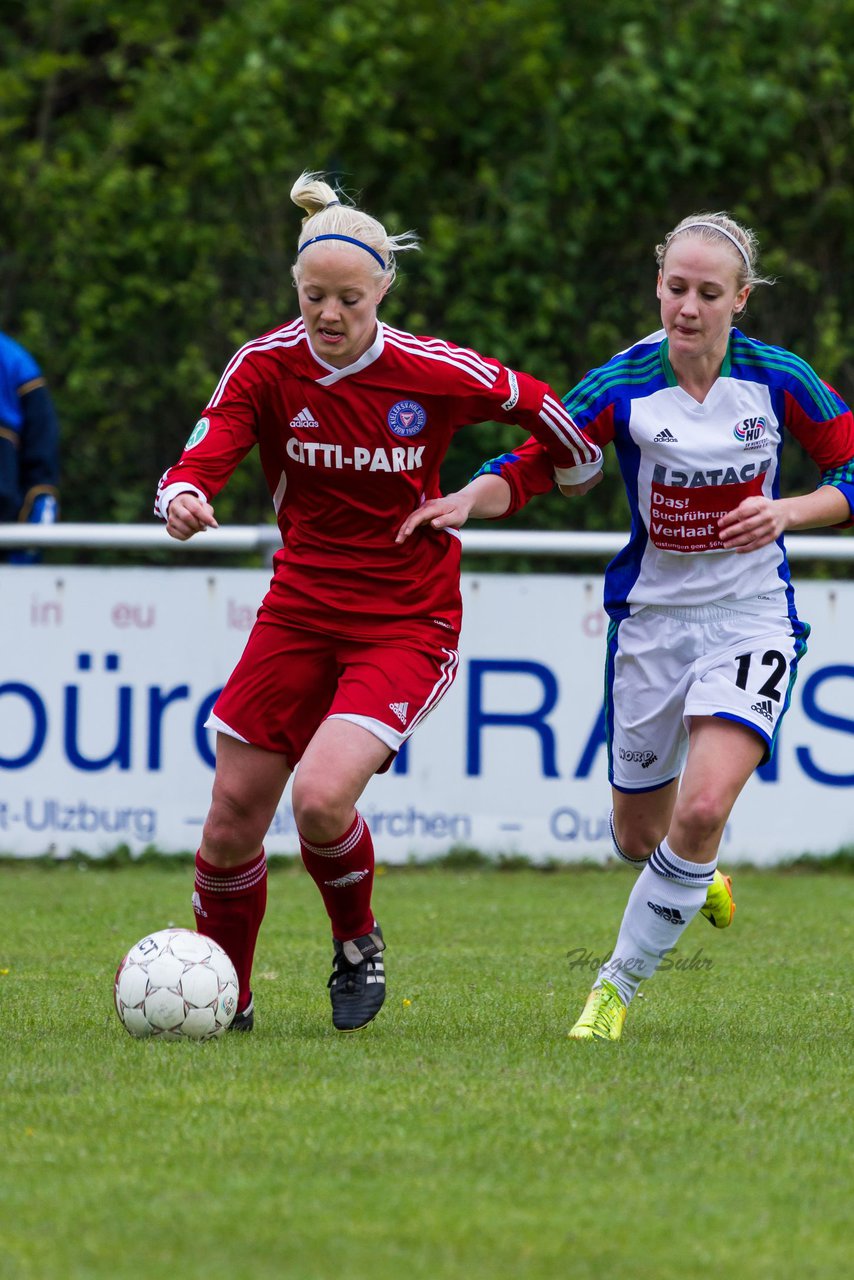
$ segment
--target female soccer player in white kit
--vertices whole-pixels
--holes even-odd
[[[183,540],[217,524],[211,502],[244,455],[257,443],[284,544],[274,557],[274,575],[243,654],[214,707],[207,725],[218,731],[212,800],[196,861],[194,905],[199,930],[217,940],[232,958],[241,984],[235,1029],[249,1030],[254,1021],[250,971],[267,896],[264,839],[290,775],[299,762],[291,797],[304,864],[320,890],[332,926],[334,970],[329,982],[334,1027],[352,1031],[373,1020],[384,999],[383,936],[372,911],[373,845],[356,803],[372,774],[385,770],[406,739],[448,690],[456,674],[461,611],[459,583],[460,539],[450,531],[433,531],[403,547],[394,538],[408,511],[439,493],[438,469],[458,427],[486,420],[514,422],[535,434],[570,492],[586,492],[601,476],[601,452],[575,425],[549,386],[470,350],[388,327],[377,319],[377,308],[395,278],[395,253],[418,247],[413,235],[391,237],[377,220],[345,203],[316,175],[302,174],[290,196],[305,212],[293,274],[302,317],[241,347],[230,362],[178,462],[160,480],[156,509],[171,536]]]
[[[601,971],[570,1038],[617,1040],[640,980],[650,977],[699,910],[718,928],[730,924],[734,910],[729,879],[717,870],[718,847],[732,807],[753,770],[770,756],[810,628],[797,617],[782,534],[789,530],[848,524],[854,513],[854,421],[850,410],[802,359],[744,336],[733,324],[757,280],[755,235],[724,213],[692,215],[678,224],[657,248],[662,329],[588,374],[563,401],[576,423],[598,444],[615,444],[632,514],[630,539],[605,572],[605,607],[610,616],[606,665],[606,713],[614,847],[621,858],[642,868],[628,902],[613,952]],[[426,505],[404,522],[398,537],[405,538],[426,521],[433,528],[458,527],[470,516],[506,516],[554,484],[544,454],[534,439],[515,452],[489,462],[464,490]],[[819,486],[810,495],[779,497],[779,469],[785,426],[819,466]]]

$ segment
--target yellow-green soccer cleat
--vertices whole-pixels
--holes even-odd
[[[605,980],[600,987],[593,989],[588,997],[581,1015],[568,1034],[568,1038],[583,1040],[601,1039],[615,1041],[620,1038],[625,1020],[627,1009],[614,985]]]
[[[701,914],[710,921],[713,926],[720,929],[728,927],[732,922],[736,908],[732,892],[732,882],[730,877],[723,874],[716,868],[713,881],[709,887],[704,905],[700,909]]]

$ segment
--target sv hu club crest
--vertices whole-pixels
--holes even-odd
[[[735,439],[744,443],[746,447],[755,446],[762,438],[765,432],[767,424],[765,417],[758,416],[748,418],[735,425],[733,432]]]

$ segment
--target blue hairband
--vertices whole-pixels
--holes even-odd
[[[298,257],[308,246],[320,241],[335,240],[343,241],[354,245],[361,248],[370,254],[379,263],[383,270],[386,270],[386,264],[383,259],[377,251],[362,241],[343,234],[323,234],[311,238],[305,241],[298,249]]]

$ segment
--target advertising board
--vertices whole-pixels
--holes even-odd
[[[212,703],[242,650],[269,577],[267,570],[180,568],[64,568],[11,566],[0,568],[0,851],[25,856],[81,850],[96,857],[120,845],[173,852],[196,849],[210,796],[215,737],[203,727]],[[390,772],[373,779],[359,805],[373,832],[377,856],[389,862],[439,855],[458,845],[541,860],[603,860],[609,855],[608,818],[610,803],[602,713],[603,662],[607,619],[601,607],[601,578],[569,575],[464,574],[465,618],[457,682],[401,753]],[[751,779],[736,806],[721,851],[722,860],[770,863],[805,853],[830,853],[854,842],[854,583],[809,582],[798,589],[798,610],[813,629],[774,759]],[[266,841],[267,853],[294,854],[298,842],[286,791]]]

